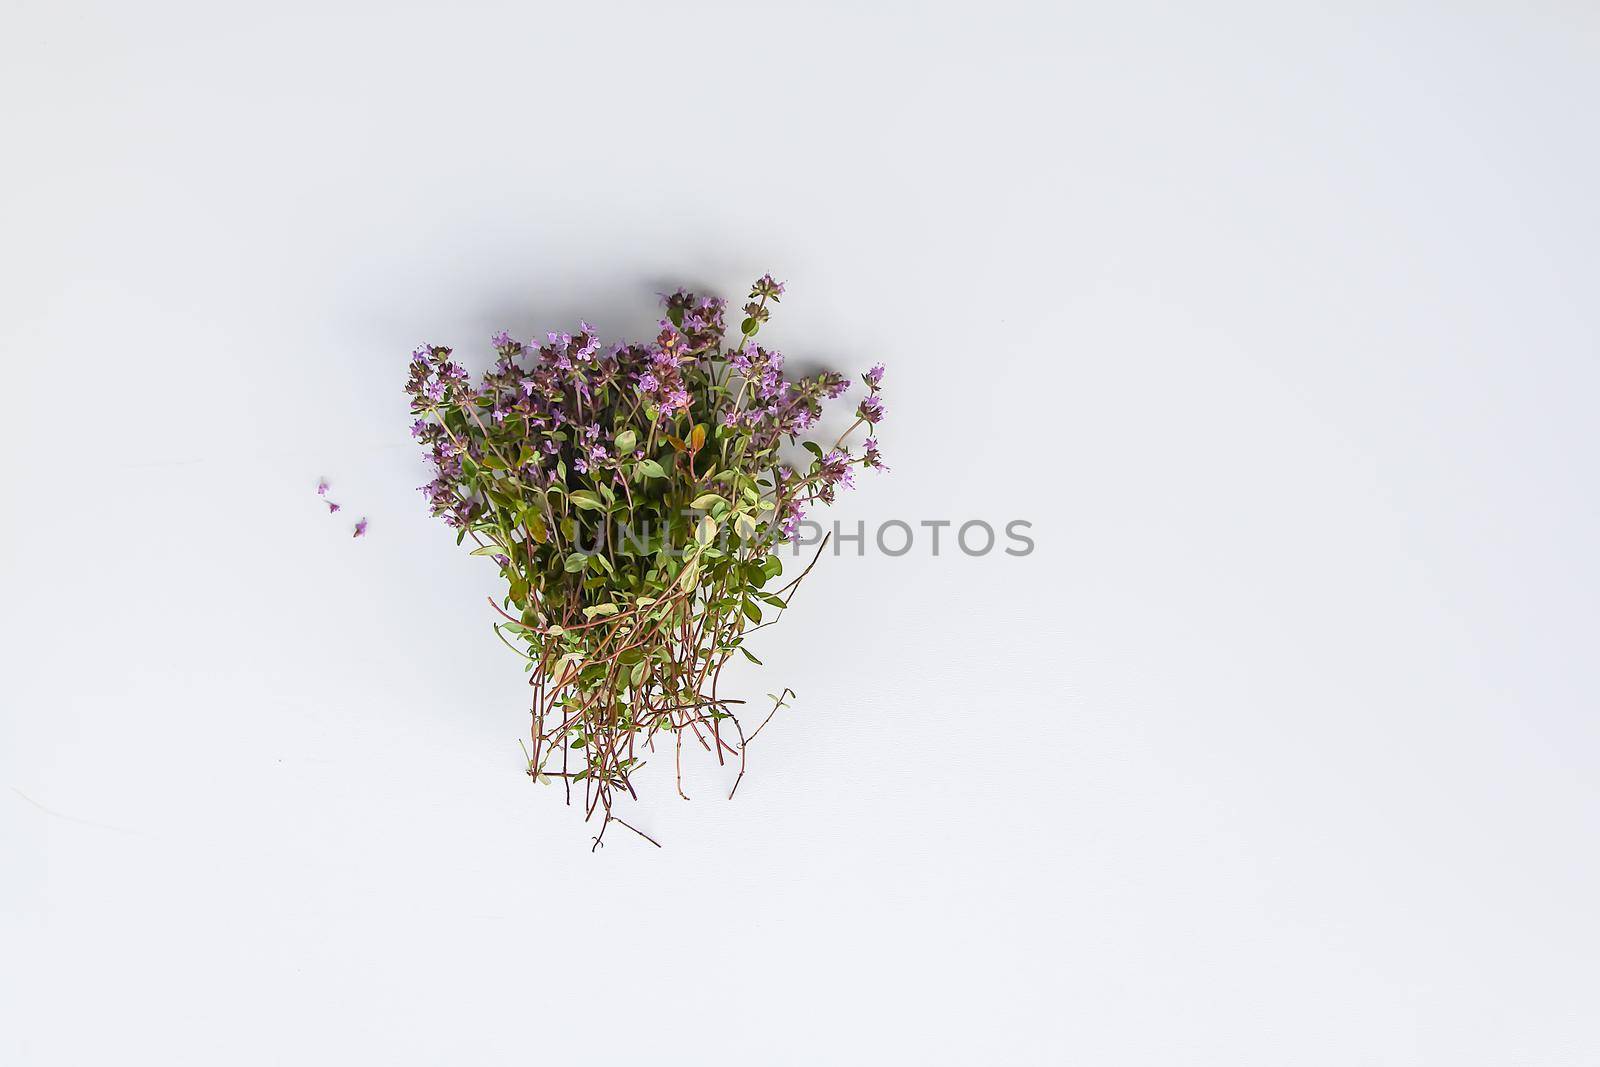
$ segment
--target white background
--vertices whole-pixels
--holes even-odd
[[[1600,15],[1591,4],[506,4],[94,4],[6,0],[0,22],[4,577],[0,727],[0,1062],[7,1064],[602,1064],[1591,1065],[1600,1061],[1596,509]],[[630,814],[665,850],[614,831],[596,855],[578,813],[519,773],[528,691],[489,627],[494,575],[425,514],[402,388],[406,354],[425,339],[488,358],[488,336],[597,323],[609,339],[648,332],[657,290],[687,283],[732,296],[767,269],[790,284],[769,336],[795,361],[856,372],[886,361],[888,476],[865,477],[834,519],[1031,519],[1035,554],[827,558],[739,684],[753,698],[790,684],[801,696],[757,744],[737,800],[704,758],[690,760],[685,804],[660,777]],[[346,510],[330,518],[311,491],[322,475]]]

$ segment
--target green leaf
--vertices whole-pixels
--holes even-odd
[[[601,500],[594,492],[587,490],[576,490],[571,493],[569,498],[573,504],[580,508],[591,510],[601,510],[604,506]]]
[[[762,616],[760,608],[751,601],[747,600],[743,602],[742,608],[744,615],[754,623],[760,623]]]
[[[579,552],[574,552],[567,556],[564,562],[563,568],[566,573],[576,573],[582,571],[587,564],[588,557],[583,553]]]
[[[638,462],[635,466],[635,471],[646,478],[658,479],[666,477],[666,472],[655,459],[646,459]]]
[[[635,448],[637,443],[637,435],[634,430],[628,429],[617,434],[615,438],[615,448],[619,454],[632,452]]]
[[[763,662],[741,645],[738,650],[750,661],[758,665],[764,665]]]
[[[696,510],[706,511],[711,509],[713,505],[724,502],[722,497],[714,493],[706,493],[698,497],[692,502],[691,507]]]
[[[603,615],[608,616],[616,614],[619,610],[619,606],[614,603],[605,603],[583,608],[583,614],[588,618],[592,618]]]

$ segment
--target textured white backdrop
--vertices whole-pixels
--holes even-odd
[[[0,14],[0,293],[4,687],[0,699],[0,1062],[7,1064],[604,1064],[1591,1065],[1600,1061],[1596,541],[1599,15],[1587,4],[708,4],[127,4],[8,0]],[[1035,555],[827,559],[742,684],[753,696],[791,684],[801,696],[760,742],[737,801],[718,799],[726,777],[693,760],[686,805],[660,780],[632,815],[666,850],[618,835],[596,856],[576,815],[518,773],[527,690],[488,625],[493,576],[424,515],[401,389],[405,356],[422,339],[485,351],[488,337],[595,321],[610,338],[649,329],[656,289],[690,283],[730,294],[769,268],[791,287],[771,336],[794,358],[857,371],[887,361],[886,475],[837,507],[838,519],[1032,519]],[[321,474],[372,533],[356,542],[311,494]]]

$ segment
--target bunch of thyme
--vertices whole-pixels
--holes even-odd
[[[587,818],[602,817],[597,846],[612,820],[631,828],[614,811],[622,792],[637,799],[632,778],[662,736],[670,734],[678,793],[683,793],[682,752],[686,740],[739,765],[738,789],[750,740],[735,711],[745,702],[720,695],[719,679],[734,653],[760,663],[745,645],[752,633],[778,621],[810,567],[782,587],[767,590],[784,570],[777,549],[794,538],[808,504],[833,502],[839,487],[852,487],[854,467],[886,469],[872,428],[883,418],[880,365],[861,376],[867,390],[848,429],[827,448],[807,439],[825,404],[849,391],[849,378],[829,372],[795,380],[784,375],[782,355],[755,342],[785,289],[768,274],[753,284],[736,339],[727,337],[724,300],[680,291],[665,297],[659,334],[650,342],[603,345],[594,328],[583,322],[576,334],[552,333],[538,346],[499,333],[493,340],[498,360],[476,385],[447,347],[423,346],[413,354],[407,388],[416,420],[411,431],[426,449],[437,476],[423,488],[432,511],[495,563],[506,584],[495,632],[524,659],[534,693],[526,772],[537,781],[562,780],[569,805],[578,785]],[[868,435],[856,452],[849,440],[864,427]]]

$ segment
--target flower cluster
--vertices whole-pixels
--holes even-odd
[[[664,732],[698,738],[719,755],[744,753],[722,735],[733,709],[715,693],[722,667],[736,651],[751,659],[744,636],[782,613],[796,582],[774,594],[764,588],[783,568],[775,549],[794,537],[808,505],[834,502],[839,489],[853,486],[855,467],[886,470],[875,436],[854,452],[850,436],[883,420],[880,365],[867,372],[854,423],[828,447],[805,439],[830,402],[848,393],[851,380],[834,372],[791,378],[781,353],[755,340],[785,291],[769,274],[753,284],[736,335],[729,335],[726,301],[682,291],[664,295],[659,331],[649,342],[604,344],[592,325],[524,343],[503,332],[492,338],[496,362],[476,383],[447,347],[424,345],[412,355],[406,388],[415,420],[410,431],[426,451],[435,476],[421,488],[430,509],[497,564],[506,583],[500,635],[525,657],[536,693],[528,773],[584,786],[588,810],[613,821],[613,790],[633,791],[628,777],[640,758],[634,750]],[[580,752],[585,766],[570,770],[571,755]]]

